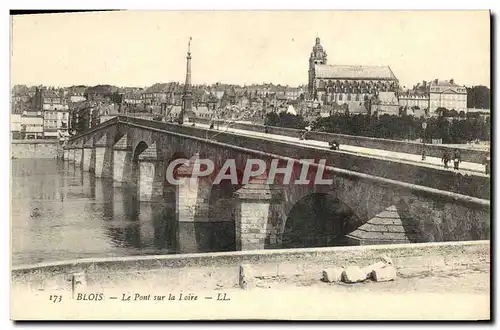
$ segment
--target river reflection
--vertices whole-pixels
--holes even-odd
[[[13,265],[94,257],[103,257],[154,254],[187,253],[234,249],[234,235],[227,235],[232,242],[215,241],[209,238],[217,233],[234,231],[234,226],[227,228],[228,224],[217,223],[201,224],[177,223],[172,203],[138,203],[135,187],[128,184],[117,186],[116,182],[99,178],[69,163],[50,159],[17,159],[12,161],[11,209],[12,253],[12,261]]]

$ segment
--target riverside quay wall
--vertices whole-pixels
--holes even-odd
[[[11,140],[11,158],[15,159],[32,158],[41,158],[48,159],[61,158],[63,150],[62,146],[57,141],[35,140]]]

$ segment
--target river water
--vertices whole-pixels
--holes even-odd
[[[84,172],[73,164],[53,159],[14,159],[12,165],[11,200],[12,265],[21,265],[86,258],[200,252],[230,250],[234,249],[234,228],[221,228],[221,223],[202,224],[203,228],[193,228],[193,224],[175,222],[175,213],[153,203],[138,202],[131,188],[115,187],[112,181],[96,178],[92,173]]]

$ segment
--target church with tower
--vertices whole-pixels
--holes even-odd
[[[353,109],[363,107],[367,101],[374,104],[375,109],[370,109],[377,111],[390,113],[399,111],[397,94],[399,87],[399,82],[389,66],[340,65],[328,65],[327,54],[322,45],[319,37],[317,37],[309,58],[308,85],[308,92],[309,98],[318,102],[323,105],[330,105],[335,104],[340,105],[347,104],[349,108]]]

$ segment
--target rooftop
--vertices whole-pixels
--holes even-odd
[[[452,87],[461,86],[455,83],[453,79],[449,80],[440,80],[436,79],[432,81],[430,81],[430,85],[431,84],[435,86]]]
[[[157,83],[147,88],[145,92],[148,93],[160,93],[172,91],[173,88],[175,83]]]
[[[351,65],[315,65],[315,73],[317,78],[352,79],[370,79],[393,80],[398,80],[392,71],[389,66],[373,66]]]

